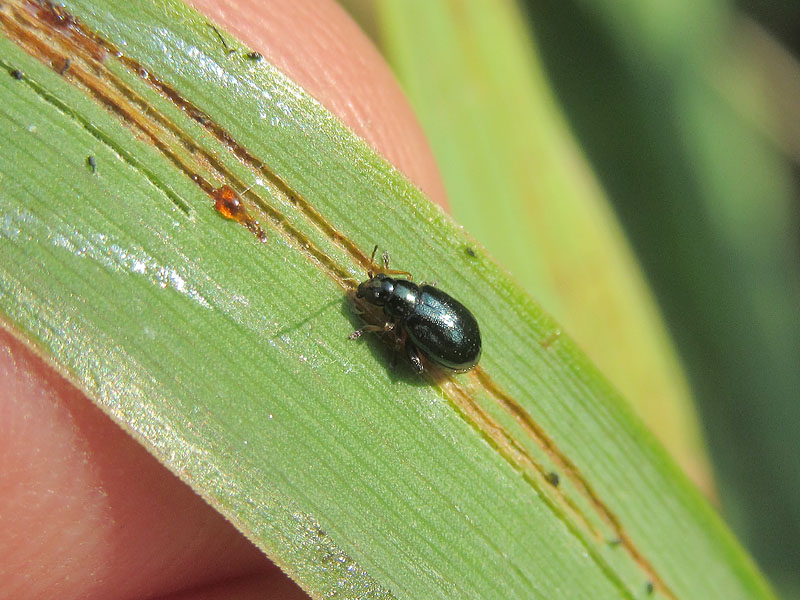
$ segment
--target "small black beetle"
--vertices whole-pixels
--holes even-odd
[[[409,280],[411,275],[404,271],[388,270],[389,254],[383,253],[384,268],[368,272],[369,279],[358,286],[355,296],[382,308],[388,319],[384,326],[367,325],[352,333],[350,339],[358,338],[366,331],[386,332],[397,328],[397,346],[404,345],[414,370],[420,374],[424,369],[419,353],[442,367],[459,372],[467,371],[477,364],[481,355],[481,337],[477,321],[470,311],[451,296],[431,285],[418,285]],[[389,277],[391,275],[406,275],[409,279]],[[373,251],[371,262],[375,267],[374,258],[377,245]]]

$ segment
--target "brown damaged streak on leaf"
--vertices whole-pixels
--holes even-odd
[[[131,69],[143,71],[149,84],[170,100],[203,127],[226,147],[241,161],[268,180],[326,236],[342,248],[365,269],[370,265],[370,258],[351,240],[333,227],[310,203],[298,194],[277,174],[240,144],[223,128],[202,111],[152,74],[144,71],[138,63],[131,58],[121,55],[119,59]],[[340,275],[345,272],[323,254],[314,257],[330,270]],[[349,278],[345,275],[338,278],[345,288],[352,288]]]
[[[482,437],[513,467],[519,471],[524,479],[538,494],[552,512],[579,541],[598,566],[623,594],[629,597],[625,584],[600,553],[599,546],[593,546],[581,533],[578,524],[589,531],[597,544],[605,543],[602,535],[574,501],[558,486],[553,484],[553,472],[546,469],[500,424],[489,415],[475,400],[466,388],[451,378],[440,382],[440,385],[464,420],[471,424]],[[652,570],[648,563],[638,561],[634,555],[637,564],[648,574],[653,575]],[[675,599],[668,587],[658,578],[662,590],[667,597]],[[549,493],[545,492],[539,482],[544,481],[549,484]],[[566,513],[571,514],[575,522],[567,518]],[[488,378],[483,371],[480,379]],[[620,539],[620,546],[624,546],[625,541]],[[477,366],[473,372],[482,368]]]
[[[140,136],[145,138],[215,201],[215,209],[223,208],[219,196],[225,186],[245,188],[245,184],[212,154],[199,148],[186,133],[102,65],[106,56],[111,55],[140,77],[212,134],[239,158],[263,175],[307,215],[313,215],[312,222],[333,240],[338,242],[352,254],[351,248],[358,249],[352,242],[325,222],[319,213],[291,191],[285,183],[239,145],[205,114],[168,87],[137,62],[125,56],[108,42],[89,32],[75,19],[49,3],[40,4],[26,0],[25,8],[14,11],[14,21],[0,11],[0,23],[27,52],[61,73],[66,58],[70,58],[70,69],[64,73],[65,78],[79,85],[120,118]],[[276,229],[286,234],[300,250],[310,255],[332,279],[348,291],[354,290],[354,283],[348,272],[321,251],[278,210],[248,187],[242,194],[261,210]],[[267,237],[257,222],[244,208],[241,217],[235,219],[263,242]],[[215,187],[198,172],[201,166],[212,172],[214,177],[231,183]],[[178,144],[185,149],[190,159],[177,153]],[[356,255],[365,265],[369,260],[358,250]],[[43,26],[57,22],[58,28],[42,30]],[[59,17],[41,18],[56,9]],[[78,60],[86,67],[77,65]]]
[[[69,29],[79,34],[85,41],[84,46],[94,45],[101,51],[109,52],[117,58],[131,71],[137,73],[155,89],[203,127],[230,150],[236,157],[269,180],[290,202],[301,210],[308,219],[330,239],[342,247],[365,268],[369,265],[369,257],[351,240],[331,226],[323,216],[307,201],[295,192],[285,181],[234,139],[228,132],[197,107],[151,73],[136,61],[122,53],[106,40],[87,30],[76,20],[70,17]],[[30,4],[40,6],[40,10],[51,10],[55,7],[49,2],[40,5],[32,0],[26,0]],[[339,270],[334,263],[324,265],[335,271]],[[318,260],[325,258],[323,255],[314,257]],[[207,159],[216,161],[208,154]],[[216,167],[221,170],[222,166],[217,163]]]
[[[655,586],[667,597],[675,599],[676,597],[652,565],[637,548],[623,527],[619,518],[602,500],[577,467],[558,447],[526,410],[500,388],[481,367],[477,366],[473,371],[474,376],[484,390],[488,392],[501,407],[514,418],[522,428],[548,455],[563,473],[588,500],[605,522],[609,524],[615,533],[620,546],[624,548],[643,571],[647,573]],[[547,480],[550,473],[541,471],[542,476]]]
[[[169,138],[163,131],[171,132],[173,140],[179,140],[191,154],[198,150],[186,136],[167,119],[150,108],[143,99],[137,96],[119,80],[102,67],[104,61],[107,49],[94,47],[87,36],[75,34],[76,30],[80,31],[78,21],[51,5],[45,5],[36,11],[35,16],[47,23],[54,24],[66,34],[58,48],[53,48],[20,24],[11,22],[0,16],[5,27],[26,42],[26,49],[39,58],[48,60],[52,68],[57,69],[60,75],[65,76],[70,68],[69,79],[80,85],[124,121],[127,125],[147,139],[184,172],[205,192],[215,200],[215,207],[218,211],[225,206],[219,194],[227,188],[239,199],[228,185],[215,189],[208,181],[193,170],[190,165],[173,151]],[[242,224],[261,241],[266,241],[266,235],[256,220],[252,218],[244,207],[240,206],[235,215],[222,213]],[[81,66],[73,66],[72,58],[82,57]],[[180,202],[179,207],[187,213],[189,209]],[[62,57],[61,52],[67,52],[72,56]],[[144,70],[140,69],[138,73],[142,76]],[[94,62],[87,61],[90,56]]]
[[[550,474],[507,430],[487,413],[475,400],[466,388],[451,378],[443,377],[438,380],[439,386],[445,391],[464,420],[473,425],[477,432],[510,464],[518,470],[526,481],[537,491],[539,495],[572,531],[577,534],[574,525],[567,519],[562,517],[562,513],[555,508],[555,502],[562,504],[591,534],[598,541],[603,541],[603,536],[574,502],[565,494],[546,494],[540,484],[541,480],[549,481]],[[597,559],[603,561],[588,544],[584,544],[589,552]]]
[[[86,28],[73,17],[51,3],[31,0],[16,0],[13,18],[0,6],[0,24],[18,45],[74,83],[82,87],[142,137],[148,140],[212,199],[218,212],[244,226],[262,240],[265,234],[242,201],[243,195],[265,215],[274,228],[287,236],[347,291],[353,291],[354,283],[347,271],[319,249],[278,210],[253,191],[212,154],[198,147],[190,136],[107,69],[103,64],[109,56],[114,57],[211,134],[242,162],[264,177],[323,234],[342,248],[366,270],[371,264],[369,256],[330,224],[314,207],[207,115],[135,61]],[[513,466],[521,472],[527,481],[579,539],[584,539],[553,502],[558,502],[596,539],[603,537],[571,498],[559,487],[550,485],[546,494],[539,482],[549,482],[550,473],[507,431],[480,407],[469,391],[452,378],[434,382],[441,386],[461,415]],[[478,384],[517,421],[528,436],[545,452],[613,530],[620,544],[646,573],[657,588],[669,598],[676,598],[622,528],[619,518],[603,503],[575,465],[557,447],[554,442],[519,404],[501,390],[480,366],[474,372]],[[586,544],[587,550],[604,571],[622,588],[623,584],[595,549]],[[215,186],[197,172],[203,167],[227,184]],[[558,339],[556,334],[542,344],[546,348]],[[181,156],[176,147],[181,146],[191,159]],[[246,190],[239,195],[234,188]]]
[[[75,45],[63,47],[66,39],[74,40],[73,29],[77,26],[73,17],[51,18],[39,21],[41,10],[32,15],[30,10],[15,10],[13,18],[4,10],[0,10],[0,24],[21,47],[34,57],[47,64],[63,77],[82,89],[115,114],[141,137],[147,139],[176,165],[182,167],[182,161],[158,134],[155,124],[150,122],[145,115],[131,108],[116,88],[104,84],[104,71],[103,62],[106,57],[106,50],[88,47]],[[52,34],[46,38],[36,35],[37,31],[30,23],[45,23],[58,22],[57,32],[63,31],[65,37]],[[144,174],[160,189],[185,213],[190,213],[188,206],[175,193],[156,182],[146,173]],[[43,92],[40,86],[31,84],[44,98],[66,112],[75,116],[69,107]],[[94,130],[85,123],[90,132]],[[32,8],[28,2],[26,8]]]

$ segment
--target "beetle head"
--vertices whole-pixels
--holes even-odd
[[[394,281],[388,276],[380,273],[361,283],[358,287],[356,296],[364,299],[373,305],[384,306],[391,296],[394,290]]]

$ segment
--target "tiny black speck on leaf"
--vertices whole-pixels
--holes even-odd
[[[24,73],[17,69],[13,69],[15,70],[11,71],[11,75],[14,79],[18,80],[22,80],[24,77]]]
[[[260,53],[255,51],[251,51],[246,54],[247,58],[251,59],[255,61],[260,61],[263,59],[263,55]]]
[[[560,480],[558,473],[554,472],[549,472],[546,477],[547,480],[552,486],[557,487],[559,486]]]
[[[91,169],[93,174],[97,173],[96,172],[96,160],[94,156],[91,155],[87,157],[86,161],[88,165]]]

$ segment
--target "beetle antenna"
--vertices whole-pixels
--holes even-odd
[[[413,276],[407,271],[401,270],[387,269],[383,269],[381,272],[387,275],[401,275],[405,276],[409,280],[413,281]]]
[[[373,249],[370,259],[370,267],[367,271],[368,276],[371,280],[376,274],[395,275],[401,275],[406,276],[409,280],[413,280],[412,275],[406,271],[389,269],[389,255],[387,250],[382,255],[383,266],[379,265],[375,262],[375,256],[379,246],[376,244]]]

